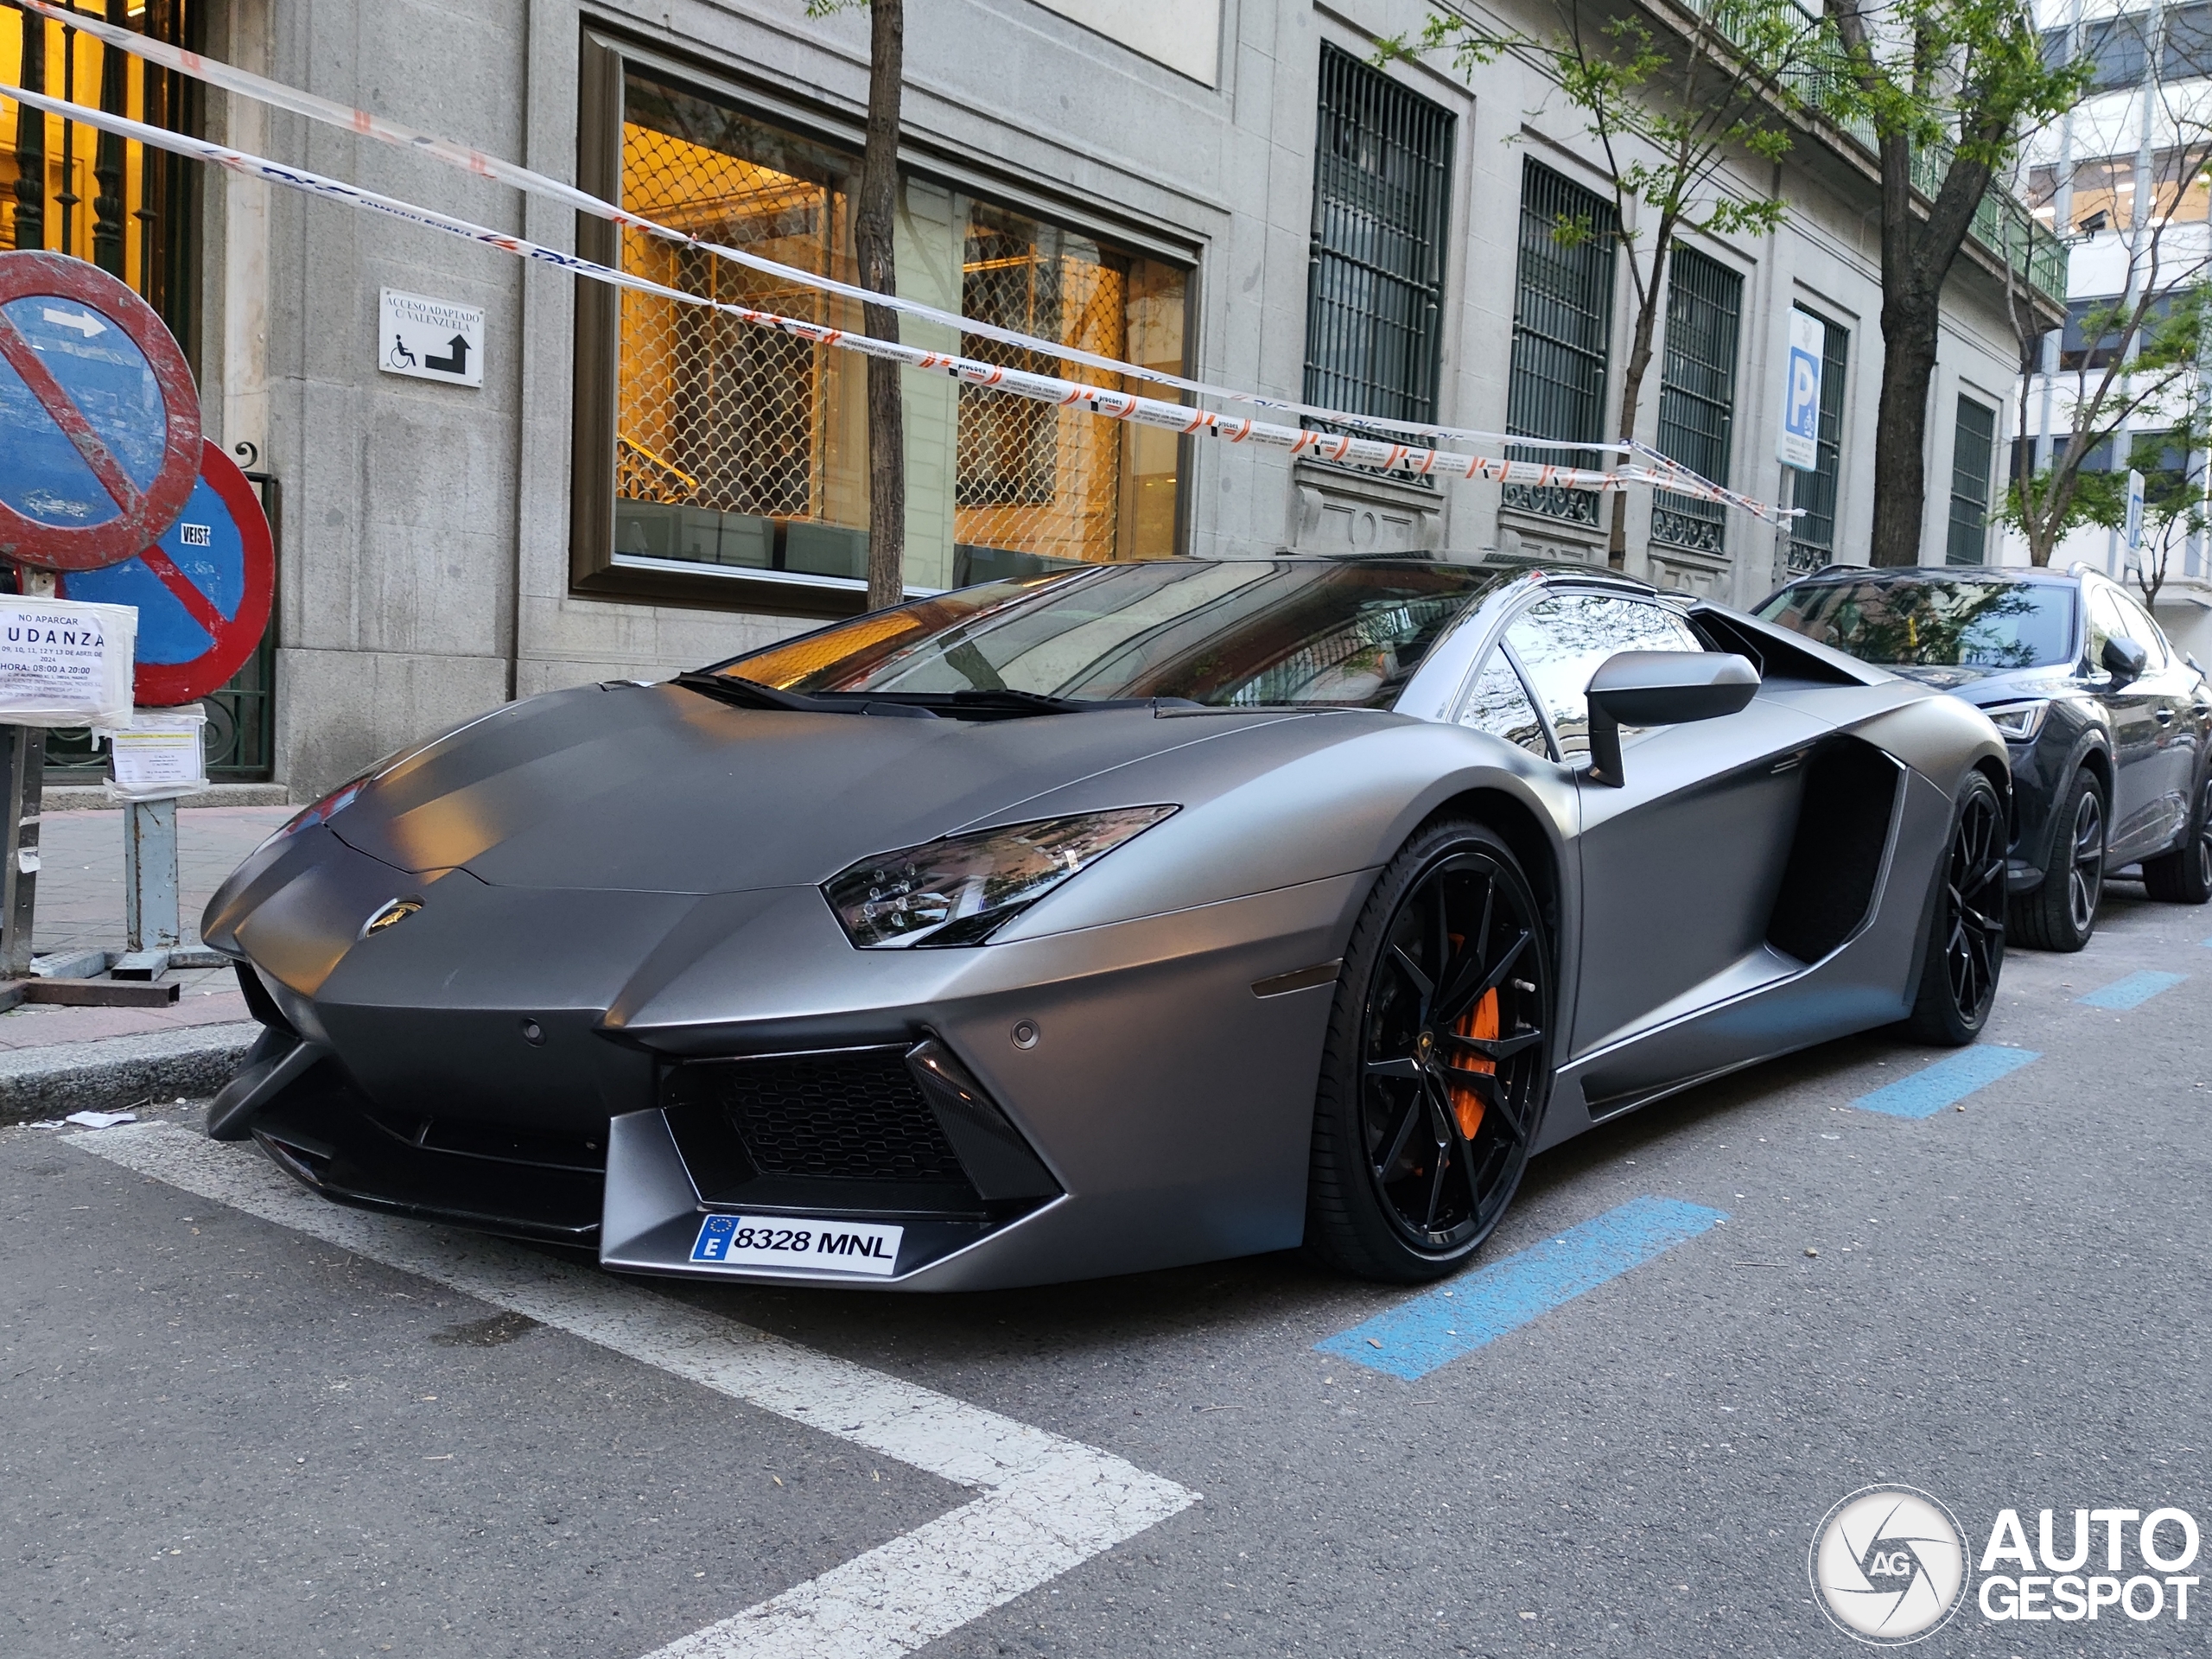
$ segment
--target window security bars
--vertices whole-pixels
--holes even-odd
[[[1344,52],[1325,44],[1321,48],[1319,115],[1316,147],[1304,397],[1307,403],[1396,420],[1433,420],[1439,371],[1445,234],[1452,136],[1451,114]]]
[[[1508,402],[1507,430],[1517,435],[1585,442],[1602,441],[1617,249],[1617,219],[1611,203],[1530,159],[1524,162]],[[1506,506],[1594,527],[1599,520],[1595,492],[1508,484],[1502,497]],[[1587,453],[1519,449],[1514,458],[1589,465]]]
[[[1728,476],[1742,291],[1742,276],[1695,250],[1677,246],[1671,256],[1657,434],[1661,451],[1706,478],[1725,483]],[[1655,496],[1651,534],[1655,542],[1713,555],[1724,552],[1726,510],[1721,505],[1662,491]]]
[[[1986,531],[1995,419],[1994,410],[1963,396],[1958,399],[1951,485],[1946,563],[1952,565],[1978,565],[1986,562]]]
[[[1825,333],[1815,471],[1792,473],[1792,505],[1803,512],[1794,521],[1787,557],[1791,572],[1808,572],[1834,560],[1843,403],[1847,362],[1849,331],[1823,318]]]

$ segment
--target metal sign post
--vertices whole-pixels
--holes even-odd
[[[0,979],[20,980],[29,972],[33,958],[35,890],[40,856],[40,832],[46,736],[45,728],[15,724],[7,728],[7,766],[3,796],[0,796],[0,856],[5,860],[0,873]],[[52,596],[56,584],[53,572],[24,569],[19,575],[22,591],[32,596]]]
[[[158,545],[198,490],[204,449],[197,393],[181,350],[154,310],[121,280],[81,260],[35,251],[0,254],[0,556],[17,565],[24,601],[58,601],[55,571],[86,573],[141,558],[174,576],[184,605],[207,600]],[[130,660],[113,648],[136,632],[136,610],[114,610],[91,595],[66,597],[88,605],[83,616],[10,627],[7,649],[19,654],[3,710],[16,722],[7,728],[7,769],[0,798],[0,967],[22,1000],[22,978],[32,969],[46,725],[72,725],[89,691],[101,721],[120,721],[130,710],[127,690],[105,683]],[[135,809],[125,858],[160,885],[162,814],[142,845]],[[176,938],[175,806],[166,809],[167,934]],[[149,917],[135,891],[128,918],[136,946],[148,921],[162,938],[159,909]],[[210,611],[206,650],[224,651],[229,614]]]

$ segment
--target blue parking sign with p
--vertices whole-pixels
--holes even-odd
[[[1817,471],[1826,328],[1821,320],[1794,307],[1789,313],[1789,346],[1787,355],[1777,457],[1784,464],[1801,470]]]

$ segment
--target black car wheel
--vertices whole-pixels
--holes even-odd
[[[1930,931],[1910,1022],[1915,1034],[1929,1042],[1961,1046],[1974,1040],[1986,1023],[1995,996],[2005,949],[2006,823],[2003,802],[1988,779],[1974,772],[1960,791],[1952,832],[1935,896]]]
[[[2106,856],[2106,804],[2102,788],[2094,774],[2085,768],[2078,770],[2056,814],[2057,830],[2043,883],[2032,893],[2021,896],[2012,906],[2012,930],[2018,942],[2034,949],[2063,952],[2080,951],[2092,936],[2101,899]]]
[[[2208,776],[2199,787],[2184,842],[2168,854],[2145,861],[2141,868],[2147,893],[2153,900],[2200,906],[2212,899],[2212,776]]]
[[[1379,878],[1354,930],[1333,1007],[1317,1104],[1307,1221],[1307,1244],[1332,1265],[1377,1280],[1417,1283],[1454,1271],[1477,1249],[1503,1215],[1520,1179],[1548,1096],[1554,963],[1539,904],[1510,849],[1480,825],[1446,821],[1421,830]]]

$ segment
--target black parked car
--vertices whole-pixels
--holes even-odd
[[[1759,617],[1979,705],[2005,734],[2014,779],[2015,826],[2009,857],[2010,933],[2018,944],[2064,952],[2082,949],[2093,931],[2106,874],[2138,864],[2152,897],[2198,906],[2212,897],[2212,777],[2208,777],[2208,730],[2212,730],[2212,687],[2194,659],[2176,652],[2156,622],[2124,588],[2080,564],[2067,572],[1949,568],[1872,569],[1834,565],[1782,588],[1758,608]]]

